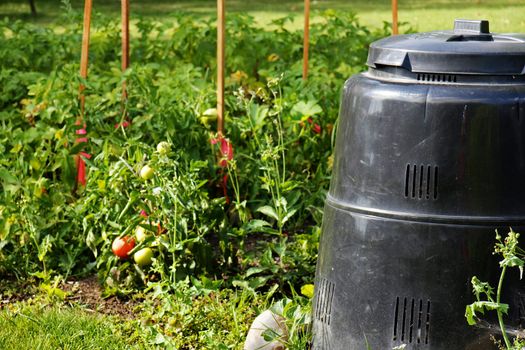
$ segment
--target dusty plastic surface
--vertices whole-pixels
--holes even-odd
[[[326,205],[316,279],[316,293],[314,303],[314,349],[345,350],[362,349],[383,350],[405,345],[405,349],[459,350],[468,349],[496,349],[489,337],[494,330],[469,327],[464,317],[465,306],[473,301],[470,280],[474,275],[495,285],[499,274],[497,258],[492,255],[496,228],[503,235],[511,225],[517,232],[525,232],[525,82],[504,74],[469,74],[414,72],[401,67],[382,65],[348,79],[343,90],[332,180]],[[507,276],[503,301],[510,304],[511,312],[506,321],[511,324],[525,323],[525,291],[516,271]]]
[[[491,75],[495,74],[514,75],[525,75],[525,34],[504,34],[490,33],[488,22],[479,21],[476,28],[476,21],[460,21],[456,20],[454,31],[439,31],[387,37],[372,44],[370,48],[367,64],[374,69],[382,66],[401,67],[412,72],[459,74]]]

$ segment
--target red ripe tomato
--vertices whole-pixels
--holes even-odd
[[[115,255],[122,259],[128,257],[129,252],[133,249],[135,245],[135,241],[132,237],[126,236],[122,237],[118,237],[113,241],[112,246],[112,250]]]

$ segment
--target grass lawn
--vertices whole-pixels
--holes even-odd
[[[38,287],[35,280],[25,282],[9,281],[0,287],[0,349],[38,350],[145,349],[208,349],[212,350],[227,349],[241,350],[249,327],[257,314],[269,307],[268,300],[261,294],[225,289],[197,297],[185,284],[179,284],[175,295],[162,294],[162,298],[150,294],[134,299],[123,299],[114,297],[102,298],[103,289],[98,283],[97,277],[92,276],[80,280],[61,283],[55,293]],[[309,309],[301,309],[291,304],[284,308],[296,315],[304,315]],[[291,338],[297,349],[298,333],[292,329]],[[304,349],[303,343],[299,343],[299,349]]]
[[[46,306],[22,304],[0,310],[0,349],[17,349],[21,350],[40,349],[44,350],[57,349],[109,349],[121,349],[142,348],[130,335],[133,331],[129,329],[125,330],[122,321],[113,317],[103,316],[99,314],[94,315],[77,308],[66,308],[54,306]]]
[[[517,0],[400,0],[399,21],[408,22],[418,31],[425,31],[451,28],[454,18],[485,19],[490,20],[492,30],[496,32],[525,32],[525,19],[522,15],[525,10],[525,2]],[[274,18],[290,14],[294,14],[297,18],[295,26],[301,26],[302,0],[226,0],[227,11],[236,12],[247,12],[256,17],[263,26]],[[357,13],[362,23],[368,26],[382,26],[384,21],[391,21],[390,0],[312,0],[312,10],[333,9],[351,11]],[[160,20],[169,20],[170,12],[182,10],[201,14],[205,16],[214,15],[216,1],[209,0],[131,0],[132,14],[156,17]],[[0,4],[0,18],[7,16],[45,24],[54,22],[60,12],[61,0],[36,0],[38,10],[40,14],[34,19],[29,14],[29,6],[26,0],[3,0]],[[120,10],[120,1],[114,0],[101,2],[94,1],[95,10],[105,13],[114,13],[117,17]],[[82,10],[83,0],[70,0],[75,9]]]

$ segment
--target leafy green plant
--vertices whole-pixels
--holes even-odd
[[[228,16],[226,100],[226,136],[235,149],[235,156],[221,168],[217,148],[209,145],[214,136],[213,118],[203,118],[203,112],[215,105],[215,49],[216,31],[214,19],[197,17],[184,13],[174,14],[174,21],[160,22],[138,18],[130,68],[125,73],[120,70],[118,22],[95,13],[91,42],[89,79],[83,80],[77,75],[82,16],[66,4],[61,31],[5,20],[0,23],[0,84],[4,87],[0,107],[0,274],[22,278],[33,274],[52,287],[53,275],[70,276],[98,272],[109,294],[127,294],[161,281],[172,288],[188,277],[191,285],[203,276],[212,281],[222,281],[227,288],[246,283],[256,294],[277,285],[280,294],[289,294],[293,286],[312,282],[324,198],[329,184],[333,138],[337,118],[340,88],[349,74],[363,70],[369,42],[387,34],[387,30],[371,31],[361,26],[353,15],[328,11],[320,15],[324,20],[312,25],[312,70],[307,82],[301,78],[301,31],[286,29],[287,18],[274,21],[274,32],[257,26],[245,13]],[[147,238],[137,243],[131,255],[145,247],[153,250],[152,262],[139,267],[132,258],[120,259],[111,252],[111,244],[116,237],[134,236],[138,226],[147,233]],[[88,173],[86,186],[75,185],[77,157],[84,159]],[[83,124],[76,125],[79,116],[78,85],[85,84],[86,107]],[[142,180],[139,170],[147,164],[154,169],[153,179]],[[156,151],[156,144],[166,141],[171,146],[166,155]],[[78,129],[86,129],[87,143],[76,142]],[[128,98],[123,105],[121,84],[127,81]]]
[[[476,318],[478,313],[484,314],[485,311],[495,311],[497,316],[502,335],[507,349],[522,349],[524,345],[523,341],[517,338],[512,344],[506,331],[503,316],[508,313],[509,305],[501,302],[502,291],[506,273],[508,268],[517,267],[520,271],[520,278],[523,274],[525,252],[518,245],[519,234],[515,232],[511,229],[507,236],[504,240],[496,230],[496,239],[497,243],[495,244],[494,253],[501,255],[502,259],[500,262],[501,272],[494,300],[494,290],[488,282],[482,282],[475,275],[472,279],[473,292],[477,300],[466,307],[465,316],[469,325],[475,325],[477,322]]]
[[[142,308],[144,333],[143,338],[152,345],[164,348],[241,349],[251,321],[264,306],[268,303],[268,299],[259,295],[252,295],[246,292],[233,290],[221,287],[221,283],[202,278],[194,280],[190,288],[190,280],[180,281],[173,286],[169,286],[162,282],[151,284]]]

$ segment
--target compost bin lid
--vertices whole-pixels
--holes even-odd
[[[525,75],[525,34],[498,34],[489,32],[489,22],[485,20],[455,20],[453,31],[440,31],[393,36],[371,43],[367,62],[368,66],[379,69],[384,66],[393,67],[400,67],[416,73],[440,73],[482,75]]]

